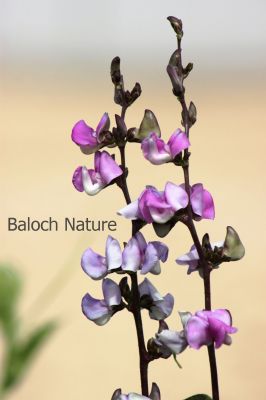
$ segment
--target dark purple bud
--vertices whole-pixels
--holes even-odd
[[[169,65],[173,66],[174,67],[178,67],[180,64],[180,52],[177,50],[175,50],[171,56],[169,61]]]
[[[188,113],[189,117],[189,120],[190,126],[194,125],[197,119],[197,111],[196,107],[193,102],[190,102]]]
[[[182,20],[179,19],[173,16],[170,16],[167,18],[169,22],[170,22],[172,27],[177,35],[178,39],[181,39],[183,35],[183,31],[182,28],[183,28],[182,24]]]
[[[115,117],[116,122],[117,126],[117,138],[119,142],[124,142],[124,140],[127,135],[127,128],[123,118],[116,114]]]
[[[122,297],[128,302],[130,300],[131,292],[130,288],[128,284],[128,281],[127,277],[123,277],[125,278],[122,278],[119,284],[120,289]]]
[[[174,95],[178,97],[184,93],[183,79],[182,76],[179,75],[177,67],[171,66],[173,65],[168,64],[167,68],[167,72],[169,76],[172,83]]]
[[[193,63],[188,63],[188,65],[184,68],[183,69],[183,77],[186,78],[192,70],[193,68]]]
[[[120,69],[120,58],[118,57],[116,57],[112,60],[111,65],[111,72],[110,70],[112,82],[115,84],[119,84],[121,80],[122,77]]]
[[[110,399],[113,400],[118,400],[122,393],[121,389],[117,389],[113,394],[112,398]]]
[[[140,84],[137,82],[132,90],[130,94],[130,99],[128,105],[130,105],[139,97],[140,97],[142,91],[141,88]]]
[[[114,85],[115,90],[114,91],[114,99],[115,103],[120,105],[123,106],[124,104],[124,88],[123,77],[120,70],[120,57],[116,57],[112,60],[111,65],[111,78]]]
[[[157,384],[156,383],[152,383],[152,387],[150,395],[150,398],[153,400],[159,400],[161,399],[160,390]]]
[[[202,245],[205,250],[208,251],[212,251],[212,247],[210,242],[209,235],[207,232],[203,237],[202,241]]]

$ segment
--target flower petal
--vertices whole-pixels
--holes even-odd
[[[96,129],[96,133],[98,141],[100,142],[100,136],[102,132],[108,130],[110,126],[110,121],[108,113],[104,113],[101,119],[98,124],[98,125]]]
[[[215,215],[214,203],[211,194],[205,189],[204,188],[202,184],[198,183],[198,184],[193,185],[191,189],[191,195],[190,197],[192,209],[193,209],[194,213],[203,218],[208,219],[214,219]]]
[[[90,320],[101,326],[107,323],[111,317],[111,314],[106,304],[103,300],[98,300],[94,298],[87,293],[83,298],[82,301],[82,310],[85,316]]]
[[[158,260],[159,262],[158,252],[155,246],[150,242],[151,243],[148,243],[145,253],[144,260],[141,269],[141,274],[145,274],[149,272],[155,272],[153,271],[155,266],[156,267],[155,271],[156,274],[160,273],[160,263],[159,266],[159,270],[158,268]]]
[[[82,166],[78,166],[80,167],[77,167],[73,174],[72,181],[72,182],[74,186],[78,191],[82,192],[84,191],[82,179]]]
[[[146,277],[140,285],[139,283],[139,289],[140,297],[144,295],[149,295],[152,299],[154,301],[162,301],[163,299],[163,298],[152,283],[151,283]]]
[[[156,335],[157,339],[173,353],[175,354],[179,354],[183,352],[186,348],[188,344],[185,336],[184,331],[177,332],[177,331],[168,330],[164,330]]]
[[[101,191],[105,186],[104,182],[103,182],[99,180],[95,183],[93,183],[89,172],[86,167],[83,167],[82,170],[82,179],[84,190],[87,194],[91,196],[95,195]]]
[[[193,245],[188,253],[185,254],[181,256],[175,260],[177,264],[182,265],[188,265],[189,267],[188,272],[186,273],[190,274],[192,272],[196,271],[198,266],[199,256],[197,251],[195,247],[195,245]]]
[[[165,296],[164,296],[162,301],[157,301],[154,306],[151,307],[149,313],[151,319],[159,320],[163,320],[167,318],[172,312],[174,304],[174,297],[169,293]]]
[[[125,207],[121,209],[117,212],[117,214],[123,216],[128,219],[135,220],[139,218],[138,209],[138,200],[136,200],[129,204]]]
[[[211,344],[212,340],[208,327],[209,327],[208,321],[205,320],[197,316],[192,316],[188,321],[186,325],[185,331],[188,344],[189,344],[191,348],[198,349],[203,345],[207,345]]]
[[[121,294],[119,286],[117,283],[112,280],[108,278],[107,278],[103,280],[102,286],[104,297],[104,299],[106,303],[109,307],[116,305],[119,305],[121,302]]]
[[[164,141],[157,136],[156,133],[152,132],[147,138],[142,141],[141,148],[143,152],[144,157],[154,165],[158,165],[171,161],[170,149],[169,148],[164,142]]]
[[[122,175],[123,171],[122,170],[108,152],[104,151],[101,154],[99,170],[99,172],[105,184],[108,184],[113,180],[119,176]]]
[[[188,205],[188,196],[183,186],[178,186],[168,181],[165,187],[165,196],[167,203],[171,205],[174,211],[177,211],[184,208]]]
[[[123,256],[122,269],[128,271],[136,272],[139,269],[141,261],[141,255],[140,250],[138,244],[138,242],[135,237],[132,237],[129,241],[125,247],[123,251]]]
[[[190,145],[189,139],[185,133],[179,129],[177,129],[171,136],[168,142],[168,144],[170,148],[172,158],[175,158],[175,156],[185,149],[187,149]]]
[[[158,258],[163,262],[165,262],[167,260],[169,251],[168,246],[167,246],[163,243],[159,241],[153,241],[151,242],[150,242],[155,248],[158,254]]]
[[[101,279],[106,276],[108,271],[107,268],[106,263],[106,259],[100,255],[96,253],[90,248],[89,248],[84,251],[84,252],[81,259],[81,265],[84,272],[88,274],[92,279],[97,280]]]
[[[106,260],[107,266],[109,271],[121,267],[122,261],[122,253],[119,242],[116,239],[109,235],[106,242],[106,246],[105,250]]]
[[[71,137],[72,139],[77,145],[82,146],[88,146],[92,148],[95,148],[98,144],[95,132],[94,132],[93,128],[92,128],[86,124],[84,120],[80,120],[75,124],[73,128]]]

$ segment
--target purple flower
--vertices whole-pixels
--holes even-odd
[[[80,146],[81,151],[86,154],[90,154],[100,149],[103,145],[101,138],[101,134],[109,129],[110,125],[110,120],[108,114],[104,113],[96,129],[95,130],[86,124],[84,120],[78,121],[73,128],[71,138],[76,144]]]
[[[218,348],[223,344],[230,345],[232,341],[229,335],[238,332],[236,328],[232,326],[232,319],[231,315],[229,311],[224,309],[218,309],[213,311],[198,311],[195,315],[188,319],[185,329],[185,333],[188,343],[192,348],[197,349],[204,345],[209,345],[215,342],[215,347]]]
[[[123,173],[122,169],[121,169],[107,151],[96,151],[94,158],[94,169],[88,169],[84,167],[79,166],[74,172],[72,180],[74,187],[80,192],[84,191],[90,196],[94,195],[98,193],[115,179]]]
[[[163,320],[169,316],[172,312],[174,304],[174,297],[169,293],[163,297],[161,295],[150,281],[146,277],[143,282],[139,286],[140,299],[143,295],[148,300],[148,304],[147,308],[149,309],[149,315],[151,319],[158,320]]]
[[[121,294],[119,286],[112,280],[107,278],[102,281],[102,287],[104,299],[100,300],[94,298],[88,293],[83,297],[82,302],[82,310],[85,316],[96,324],[100,326],[106,324],[110,319],[114,313],[115,306],[119,306],[121,302]]]
[[[138,200],[131,203],[122,209],[118,211],[118,214],[130,219],[141,219],[149,223],[155,222],[162,223],[169,221],[178,210],[186,207],[188,203],[188,196],[185,190],[182,186],[177,186],[170,182],[168,182],[165,187],[165,191],[158,191],[154,186],[147,186],[145,190],[141,194]]]
[[[190,249],[190,251],[176,259],[176,263],[180,265],[188,265],[188,269],[187,274],[191,274],[193,272],[198,270],[199,264],[199,257],[198,252],[194,244]],[[224,242],[222,241],[220,242],[212,243],[211,245],[212,249],[223,246]]]
[[[194,214],[196,214],[196,218],[200,220],[201,219],[214,219],[215,217],[215,211],[213,199],[210,193],[205,189],[201,183],[197,183],[199,184],[194,184],[191,188],[191,192],[190,196],[191,204]]]
[[[120,268],[124,271],[130,271],[135,272],[140,270],[142,275],[149,273],[158,274],[161,272],[160,261],[165,262],[168,257],[168,247],[159,241],[152,241],[147,244],[142,234],[139,232],[129,240],[122,252],[119,242],[111,236],[108,236],[105,249],[105,256],[102,256],[95,252],[90,248],[86,249],[82,255],[81,264],[83,269],[91,278],[96,280],[104,278],[108,273],[115,269]]]
[[[176,156],[182,152],[182,150],[187,149],[190,145],[189,139],[186,134],[179,129],[177,129],[171,136],[167,144],[161,139],[158,136],[155,132],[151,132],[149,136],[143,140],[141,146],[143,153],[144,157],[153,164],[158,165],[169,162],[169,161],[173,161]]]
[[[147,186],[145,190],[141,193],[139,199],[131,203],[122,209],[118,211],[118,214],[130,219],[141,219],[148,223],[157,222],[155,223],[163,224],[170,220],[176,212],[188,206],[188,195],[183,184],[179,186],[167,181],[164,191],[158,191],[154,186]],[[211,194],[204,188],[202,184],[194,184],[191,188],[190,200],[195,219],[199,220],[203,218],[210,219],[214,219],[214,204]]]
[[[183,325],[183,330],[178,332],[169,330],[166,329],[156,335],[156,340],[157,344],[162,346],[175,354],[178,354],[185,350],[188,345],[195,349],[199,349],[203,344],[207,346],[214,343],[216,348],[220,348],[222,344],[230,345],[232,341],[229,335],[238,332],[236,328],[232,326],[232,320],[230,312],[224,309],[219,309],[212,311],[207,311],[205,310],[196,312],[194,316],[188,312],[180,313],[181,320]]]

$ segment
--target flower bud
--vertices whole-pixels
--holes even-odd
[[[189,120],[190,126],[194,125],[197,119],[197,110],[193,102],[190,102],[188,113],[189,115]]]
[[[123,77],[120,70],[120,57],[116,57],[112,60],[111,65],[111,69],[110,74],[111,72],[111,78],[114,85],[115,90],[114,91],[114,99],[115,103],[120,105],[123,106],[124,104],[124,88]]]
[[[192,70],[193,68],[193,63],[188,63],[188,65],[184,68],[183,69],[183,77],[186,78]]]
[[[229,257],[231,261],[235,261],[239,260],[243,257],[245,253],[245,249],[236,231],[230,226],[227,227],[227,232],[224,244],[223,253],[224,256]]]
[[[172,83],[173,88],[173,92],[175,96],[179,97],[182,93],[184,93],[183,79],[181,75],[179,75],[178,70],[178,68],[173,66],[170,64],[168,64],[167,68],[167,72],[169,76]]]
[[[177,35],[178,39],[181,39],[183,35],[182,24],[182,20],[179,19],[173,16],[170,16],[167,18],[169,22],[170,22],[172,27]]]
[[[123,144],[125,137],[126,139],[127,133],[127,128],[123,118],[116,114],[115,117],[116,122],[117,126],[117,129],[116,134],[118,142],[122,142]]]
[[[156,383],[152,383],[152,387],[150,395],[151,400],[159,400],[161,399],[160,390]]]
[[[111,399],[112,400],[118,400],[120,397],[122,393],[121,389],[117,389],[113,394],[113,395]]]
[[[128,280],[127,277],[123,277],[125,278],[122,278],[119,284],[120,289],[122,297],[128,302],[130,299],[131,292],[130,288],[128,284]]]

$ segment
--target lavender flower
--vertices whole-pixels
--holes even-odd
[[[77,190],[81,192],[85,191],[88,195],[92,196],[98,193],[105,187],[111,183],[112,181],[123,173],[122,169],[118,165],[108,152],[104,151],[103,152],[97,151],[94,157],[94,169],[88,169],[84,167],[79,166],[74,172],[72,180],[74,186]]]
[[[119,306],[121,303],[121,294],[119,286],[111,279],[105,278],[102,283],[102,287],[104,299],[100,300],[94,298],[88,293],[83,297],[82,302],[82,310],[85,316],[96,324],[101,326],[107,323],[115,312],[115,306]]]
[[[186,134],[179,129],[177,129],[171,136],[167,144],[161,139],[158,136],[155,132],[151,132],[149,136],[143,140],[141,146],[143,153],[144,157],[153,164],[158,165],[169,162],[174,160],[177,155],[180,154],[183,150],[188,148],[190,144],[189,140]]]
[[[139,219],[143,220],[148,223],[155,222],[161,224],[165,223],[171,219],[176,212],[187,207],[188,203],[188,195],[183,184],[179,186],[167,181],[164,191],[158,191],[154,186],[147,186],[145,190],[141,193],[139,199],[131,203],[122,209],[118,211],[118,214],[132,220]],[[195,219],[199,220],[203,218],[210,219],[214,219],[214,204],[211,194],[204,188],[202,184],[196,184],[191,187],[190,200],[192,209],[194,213]]]
[[[146,278],[145,278],[143,282],[139,285],[139,290],[140,298],[144,297],[143,300],[145,301],[141,301],[141,304],[147,303],[147,307],[149,311],[149,315],[151,319],[159,320],[163,320],[169,316],[172,312],[174,304],[174,297],[169,293],[163,297],[161,295],[157,290],[153,284]]]
[[[71,137],[74,142],[78,145],[83,153],[88,154],[93,153],[101,148],[104,144],[102,140],[102,136],[103,132],[108,131],[110,124],[110,120],[108,114],[104,113],[96,129],[96,131],[84,122],[86,121],[82,120],[78,121],[73,128]]]
[[[108,236],[105,249],[105,256],[102,256],[95,252],[90,248],[86,249],[82,255],[81,264],[83,269],[91,278],[96,280],[101,279],[107,275],[111,271],[119,268],[123,271],[128,271],[135,272],[140,270],[141,274],[146,274],[149,272],[154,274],[158,274],[161,272],[160,261],[165,262],[168,257],[168,247],[161,242],[157,241],[154,241],[147,243],[143,235],[139,232],[134,236],[132,237],[126,245],[122,252],[119,242],[111,236]]]

